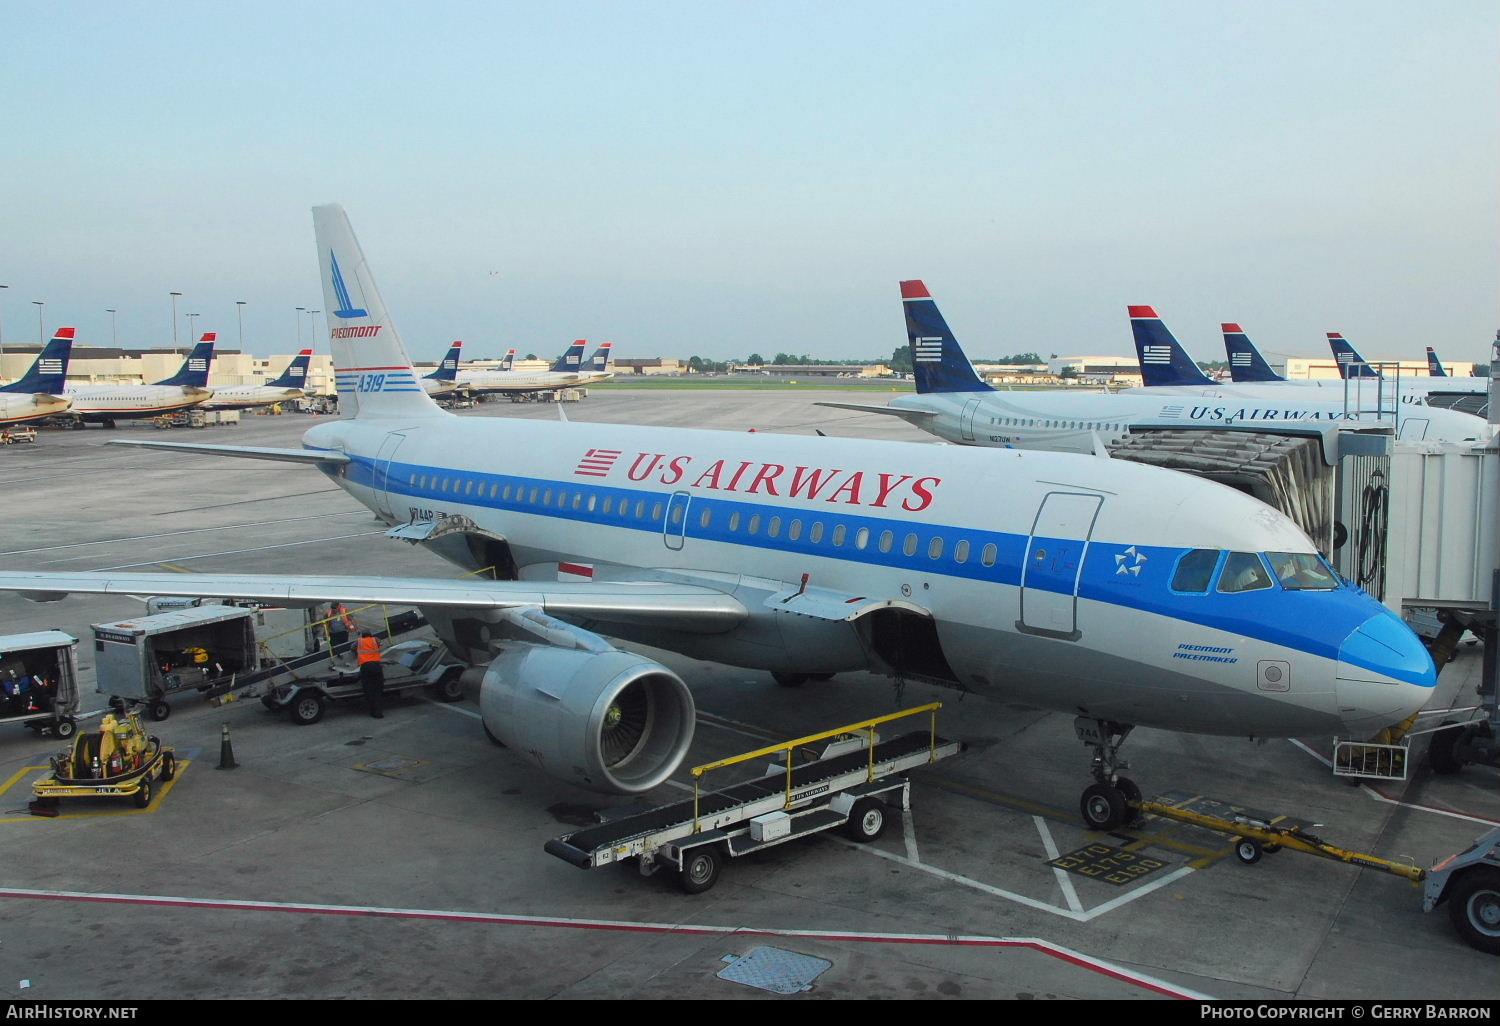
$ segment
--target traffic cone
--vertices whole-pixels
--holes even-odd
[[[228,724],[222,725],[221,740],[221,753],[220,762],[216,769],[220,770],[238,768],[233,753]]]

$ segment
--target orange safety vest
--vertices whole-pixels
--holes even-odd
[[[357,662],[361,664],[380,661],[381,656],[379,642],[375,637],[361,637],[356,645]]]

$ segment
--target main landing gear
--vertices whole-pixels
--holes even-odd
[[[1140,801],[1143,796],[1139,787],[1129,778],[1120,775],[1118,771],[1128,768],[1128,763],[1118,758],[1118,750],[1134,725],[1077,716],[1074,725],[1078,738],[1095,750],[1091,765],[1095,783],[1084,790],[1080,800],[1080,811],[1085,824],[1093,830],[1108,831],[1133,823],[1140,815],[1139,809],[1128,803]]]

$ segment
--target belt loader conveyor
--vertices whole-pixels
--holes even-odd
[[[789,764],[775,767],[765,776],[689,799],[622,816],[547,842],[544,850],[580,868],[591,869],[636,857],[643,875],[652,874],[664,864],[677,868],[683,891],[700,894],[715,884],[725,858],[744,855],[842,825],[854,840],[871,841],[881,836],[889,808],[909,809],[909,783],[903,772],[960,753],[962,743],[937,737],[933,731],[919,731],[880,741],[872,724],[940,707],[933,704],[694,768],[695,779],[705,771],[775,753],[786,753]],[[792,769],[790,752],[827,738],[835,738],[818,759]],[[865,736],[840,736],[865,728]]]

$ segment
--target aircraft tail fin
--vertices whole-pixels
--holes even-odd
[[[449,416],[427,395],[417,379],[410,357],[382,300],[343,207],[337,203],[313,207],[315,233],[327,315],[331,318],[329,334],[341,417],[350,418],[436,418]]]
[[[277,387],[301,389],[305,384],[312,354],[312,349],[302,349],[279,377],[267,383],[269,387]]]
[[[512,371],[516,357],[516,349],[509,349],[500,362],[497,370],[504,371]]]
[[[590,356],[589,368],[590,372],[597,374],[609,373],[612,354],[612,343],[605,342]]]
[[[1274,371],[1238,324],[1222,323],[1221,328],[1233,382],[1240,383],[1277,382],[1287,380]]]
[[[907,280],[900,284],[917,393],[994,391],[982,381],[961,348],[923,282],[919,280]]]
[[[67,368],[75,335],[74,327],[60,327],[39,353],[31,368],[18,380],[0,388],[0,392],[62,395],[65,385]]]
[[[1436,354],[1433,347],[1426,347],[1426,355],[1430,376],[1437,377],[1447,377],[1448,375],[1445,369]]]
[[[1200,369],[1150,306],[1129,306],[1129,315],[1144,386],[1213,385],[1213,381]]]
[[[461,354],[462,340],[455,342],[434,371],[425,377],[431,380],[446,382],[456,381],[458,369],[461,361]]]
[[[1339,332],[1328,332],[1326,336],[1339,371],[1341,378],[1377,378],[1381,376],[1354,348]]]
[[[587,344],[586,340],[577,340],[572,343],[561,357],[550,368],[551,372],[564,373],[577,373],[582,368],[585,348]]]
[[[154,384],[161,385],[201,388],[206,388],[210,372],[216,339],[216,332],[207,332],[202,334],[199,341],[194,347],[178,372],[174,375]]]

